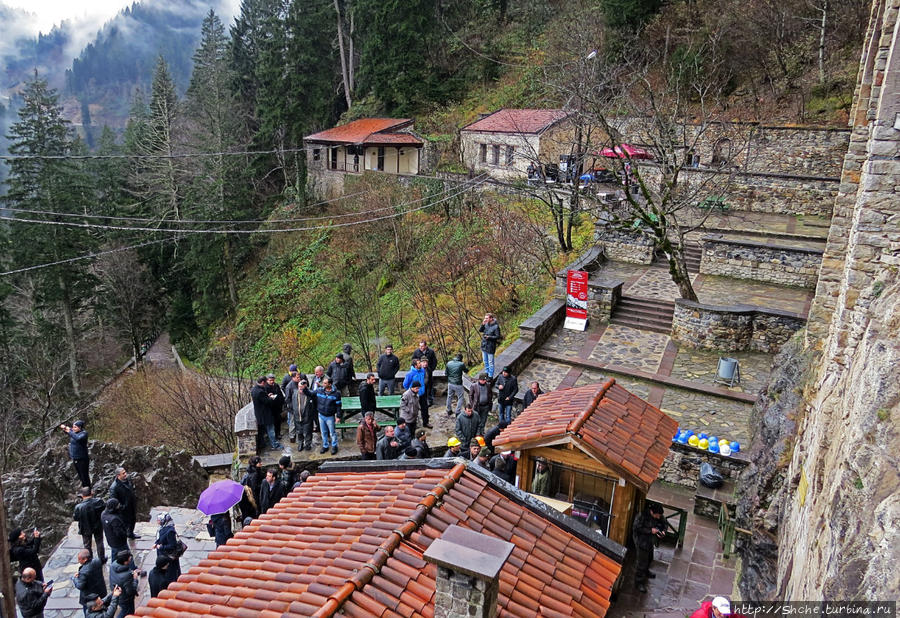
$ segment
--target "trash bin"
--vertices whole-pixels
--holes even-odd
[[[734,380],[736,371],[738,366],[738,360],[733,358],[723,357],[719,358],[717,371],[719,380],[727,381],[729,382]]]

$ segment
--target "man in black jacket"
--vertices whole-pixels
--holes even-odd
[[[119,607],[119,600],[122,593],[121,588],[116,587],[111,594],[104,598],[93,594],[89,595],[85,607],[85,618],[114,618]]]
[[[276,477],[276,473],[274,469],[269,469],[266,474],[266,477],[262,484],[261,488],[259,506],[260,514],[264,514],[278,503],[283,496],[281,485]]]
[[[265,386],[273,422],[273,427],[276,441],[280,442],[282,434],[282,414],[284,410],[285,399],[283,391],[276,382],[275,374],[270,373],[266,377],[266,384]]]
[[[467,446],[476,435],[479,435],[479,429],[482,425],[479,414],[474,411],[472,405],[468,403],[465,407],[463,412],[457,417],[454,432],[460,443]]]
[[[110,497],[115,498],[119,504],[119,512],[127,530],[127,538],[137,540],[138,536],[134,534],[134,530],[136,522],[136,496],[133,481],[129,479],[127,471],[122,467],[116,468],[116,476],[110,487],[109,493]]]
[[[427,383],[426,384],[428,403],[429,407],[433,405],[434,399],[433,374],[437,366],[437,358],[435,352],[428,345],[427,341],[423,340],[419,342],[418,348],[413,353],[412,358],[417,360],[423,358],[426,362]]]
[[[87,605],[92,594],[102,598],[107,594],[106,584],[104,579],[102,563],[98,557],[91,558],[91,553],[84,549],[79,551],[77,558],[79,565],[76,575],[72,577],[74,587],[80,591],[79,596],[79,603],[85,607],[85,614],[87,615]]]
[[[493,392],[491,386],[488,382],[489,376],[484,373],[480,373],[477,380],[470,388],[470,404],[478,414],[480,422],[477,435],[483,435],[487,417],[491,410],[493,405]]]
[[[27,568],[22,571],[20,579],[15,583],[15,599],[23,618],[43,618],[43,610],[52,591],[52,584],[49,586],[36,579],[36,571],[31,568]]]
[[[494,474],[512,485],[515,484],[517,461],[513,455],[512,451],[505,451],[494,456],[489,462],[488,466]]]
[[[121,508],[118,500],[114,498],[110,498],[106,503],[106,508],[101,514],[101,522],[110,550],[111,559],[115,560],[118,552],[128,550],[127,536],[128,530],[124,521],[120,514]]]
[[[495,316],[491,313],[487,313],[479,329],[482,338],[481,347],[485,369],[488,378],[493,380],[494,374],[494,358],[497,346],[501,337],[500,328]]]
[[[69,454],[80,480],[81,486],[91,486],[91,480],[89,474],[88,432],[84,429],[85,421],[81,420],[76,420],[71,427],[63,424],[59,427],[69,435]]]
[[[399,358],[393,354],[393,348],[390,344],[384,347],[384,353],[379,356],[376,365],[379,380],[378,391],[378,396],[389,395],[394,395],[396,373],[397,375],[400,365]]]
[[[43,577],[42,568],[39,557],[39,553],[42,539],[40,531],[35,528],[31,539],[28,539],[25,532],[17,528],[10,531],[8,537],[10,561],[18,561],[20,572],[27,568],[31,568],[35,570],[37,579],[42,581]]]
[[[362,414],[369,411],[376,412],[377,404],[375,390],[375,377],[373,373],[368,373],[365,380],[360,386],[358,391],[361,409]]]
[[[345,396],[349,396],[349,385],[353,377],[350,373],[350,369],[342,354],[337,354],[334,360],[330,363],[326,372],[327,376],[331,379],[334,389]]]
[[[377,460],[389,460],[396,459],[399,453],[400,445],[399,441],[395,437],[395,430],[393,426],[385,426],[383,437],[379,439],[376,445],[375,455]]]
[[[254,413],[257,424],[257,454],[262,454],[264,444],[267,437],[270,449],[281,449],[282,445],[276,440],[274,428],[274,419],[272,413],[269,394],[266,389],[267,378],[262,376],[257,379],[256,384],[251,390],[251,397],[253,405]]]
[[[498,389],[498,410],[499,422],[503,422],[510,423],[512,410],[515,403],[515,397],[518,391],[518,385],[517,378],[511,373],[510,367],[506,366],[502,369],[500,377],[495,381]]]
[[[109,578],[110,586],[114,588],[118,587],[122,590],[119,599],[119,606],[121,610],[121,616],[127,616],[133,614],[135,610],[135,598],[137,594],[137,584],[139,573],[135,565],[130,551],[126,550],[120,552],[110,566]]]
[[[81,500],[74,508],[73,517],[74,521],[78,522],[79,532],[82,536],[84,548],[91,552],[92,546],[92,540],[96,540],[97,554],[103,563],[106,562],[102,523],[100,517],[105,507],[104,503],[101,499],[93,497],[91,487],[83,487],[81,491]]]
[[[665,536],[665,523],[663,517],[663,508],[658,504],[654,503],[649,505],[634,518],[632,533],[636,548],[635,581],[636,589],[641,592],[647,592],[646,581],[657,576],[650,571],[650,566],[653,560],[653,552],[656,540]]]

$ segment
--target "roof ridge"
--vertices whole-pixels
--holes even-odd
[[[460,479],[467,467],[463,462],[455,465],[433,489],[427,493],[417,505],[413,514],[398,528],[391,532],[375,551],[372,558],[358,569],[354,575],[346,579],[344,584],[335,592],[329,596],[324,605],[314,614],[312,618],[324,618],[334,616],[355,591],[361,591],[383,567],[402,541],[418,530],[439,500],[448,493]]]
[[[615,383],[615,378],[608,378],[603,384],[592,400],[590,405],[585,408],[577,417],[570,422],[566,429],[567,433],[578,434],[586,421],[593,413],[607,392]]]

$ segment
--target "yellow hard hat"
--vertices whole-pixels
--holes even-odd
[[[449,447],[453,447],[458,446],[461,444],[457,437],[453,436],[453,437],[449,438],[447,442],[447,446]]]

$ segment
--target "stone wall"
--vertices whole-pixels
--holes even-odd
[[[682,184],[690,190],[696,190],[698,195],[709,195],[722,192],[729,210],[733,211],[815,216],[830,218],[835,197],[838,193],[839,183],[838,178],[762,173],[748,173],[737,171],[729,173],[719,170],[699,168],[687,168],[682,170],[679,177]],[[659,176],[658,167],[651,163],[641,163],[641,171],[645,179],[652,184],[658,182]],[[718,178],[712,179],[717,174]]]
[[[640,232],[621,228],[611,224],[609,225],[598,223],[595,227],[594,238],[608,260],[621,261],[640,264],[652,264],[654,253],[654,241]]]
[[[900,431],[900,275],[900,157],[900,17],[900,0],[875,0],[861,61],[856,98],[851,115],[853,138],[847,157],[814,305],[808,344],[821,352],[798,426],[797,436],[785,475],[786,484],[778,528],[777,598],[882,600],[895,598],[900,586],[900,491]]]
[[[675,301],[672,331],[672,339],[696,348],[724,351],[737,351],[748,350],[766,352],[775,352],[799,330],[805,326],[806,321],[803,316],[790,312],[767,309],[747,305],[717,306],[679,299]]]
[[[659,480],[691,488],[696,488],[699,481],[699,471],[701,463],[709,463],[727,479],[737,480],[749,463],[748,459],[741,453],[737,456],[727,456],[694,447],[673,442],[670,446],[669,452],[660,469]]]
[[[718,161],[726,160],[742,172],[770,174],[835,178],[840,175],[842,158],[847,149],[849,130],[843,127],[830,128],[795,126],[773,126],[756,123],[716,123],[704,126],[687,125],[687,141],[698,140],[695,154],[699,156],[701,167],[717,167]],[[628,118],[613,123],[631,143],[641,144],[652,143],[647,134],[647,120],[638,118]],[[698,131],[704,132],[699,138],[694,137]]]
[[[703,238],[703,251],[700,269],[701,273],[800,287],[815,288],[822,255],[821,250],[798,247],[789,247],[770,242],[760,242],[730,238],[719,235],[708,235]]]

